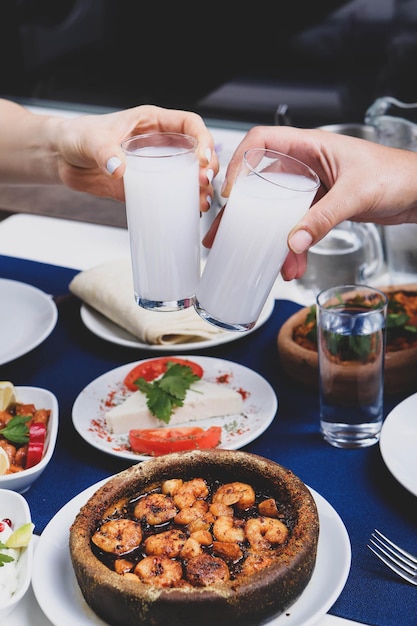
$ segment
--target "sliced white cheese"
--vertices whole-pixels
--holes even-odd
[[[234,390],[222,385],[199,380],[193,384],[188,390],[182,407],[177,407],[171,416],[168,426],[173,426],[186,422],[221,416],[241,414],[243,410],[243,400],[241,394]],[[107,429],[114,434],[126,433],[131,429],[154,428],[166,425],[161,420],[152,415],[146,404],[147,400],[146,395],[138,390],[131,395],[121,404],[108,411],[105,415]]]

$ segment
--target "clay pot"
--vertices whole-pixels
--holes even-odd
[[[278,334],[277,343],[282,367],[290,377],[310,388],[315,390],[318,386],[318,356],[316,351],[309,350],[297,344],[293,339],[293,329],[304,322],[311,307],[306,307],[292,315],[282,326]],[[384,378],[384,393],[392,394],[417,391],[417,347],[395,352],[387,352],[385,357]],[[388,294],[400,290],[410,291],[417,294],[417,284],[412,284],[383,287],[377,288]],[[338,389],[342,394],[344,390],[342,382]],[[349,376],[347,367],[345,376]],[[348,380],[345,389],[348,390]]]
[[[319,526],[317,509],[310,491],[293,473],[274,462],[259,456],[239,451],[216,450],[200,451],[164,455],[136,465],[116,475],[97,491],[82,508],[70,529],[70,552],[77,580],[85,599],[95,613],[110,625],[137,626],[177,626],[194,625],[205,626],[237,624],[247,626],[261,623],[283,612],[298,598],[311,578],[315,566]],[[255,490],[267,494],[282,504],[292,521],[289,540],[280,554],[275,556],[273,564],[249,576],[207,587],[159,588],[143,583],[135,576],[125,577],[108,568],[92,551],[90,540],[100,520],[110,512],[121,499],[148,492],[157,484],[164,480],[179,477],[185,480],[201,477],[212,483],[217,480],[222,483],[240,481],[251,484]]]

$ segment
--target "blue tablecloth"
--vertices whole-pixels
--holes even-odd
[[[237,341],[204,350],[199,350],[197,354],[228,359],[242,364],[256,371],[268,380],[277,393],[279,404],[277,416],[265,433],[244,449],[272,459],[292,470],[307,484],[323,496],[337,511],[347,528],[352,546],[352,566],[345,588],[331,609],[330,614],[377,626],[417,626],[417,589],[399,579],[380,563],[365,546],[374,527],[396,539],[411,551],[417,552],[417,499],[400,485],[392,476],[382,460],[378,445],[362,450],[341,450],[332,447],[322,440],[319,430],[318,393],[304,389],[285,375],[280,364],[276,339],[282,323],[300,307],[292,302],[277,299],[272,316],[264,326]],[[11,380],[16,385],[33,385],[50,389],[57,396],[60,407],[60,424],[57,444],[52,462],[26,495],[30,508],[38,535],[60,508],[86,487],[129,466],[131,462],[121,460],[90,447],[74,430],[71,417],[72,405],[80,391],[96,377],[120,365],[156,355],[150,351],[122,347],[103,341],[86,329],[80,318],[80,301],[72,295],[60,301],[58,323],[49,337],[36,349],[14,361],[0,367],[0,380]],[[68,284],[77,271],[0,255],[0,277],[7,278],[31,284],[50,294],[61,295],[68,293]],[[388,396],[385,402],[385,414],[405,396]]]

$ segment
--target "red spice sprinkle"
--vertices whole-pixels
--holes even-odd
[[[94,433],[99,437],[105,439],[110,440],[106,429],[105,426],[101,420],[93,419],[92,419],[90,423],[91,425],[89,429],[89,431],[93,432]]]
[[[237,390],[239,394],[240,393],[243,399],[244,400],[245,400],[250,396],[250,392],[241,388],[240,388]]]
[[[227,384],[230,382],[231,376],[230,374],[221,374],[223,375],[219,375],[216,379],[216,382],[220,384]]]
[[[116,390],[110,392],[109,393],[107,397],[104,402],[104,405],[107,407],[112,407],[114,403],[114,397],[116,393]]]

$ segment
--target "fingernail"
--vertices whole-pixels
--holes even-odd
[[[294,233],[294,235],[289,239],[289,243],[291,250],[297,254],[300,254],[304,252],[309,248],[312,243],[313,239],[310,233],[304,230],[299,230]]]
[[[221,187],[220,195],[224,195],[223,194],[226,188],[227,184],[227,179],[225,178]]]
[[[212,170],[211,168],[207,170],[206,175],[209,183],[210,185],[213,179],[214,173],[213,168]]]
[[[212,154],[211,148],[207,147],[205,151],[205,155],[207,159],[207,162],[210,163]]]
[[[206,200],[208,203],[209,207],[211,207],[212,201],[212,197],[209,195],[206,196]]]
[[[118,157],[114,156],[108,159],[106,167],[110,175],[112,175],[115,171],[121,164],[121,161]]]

